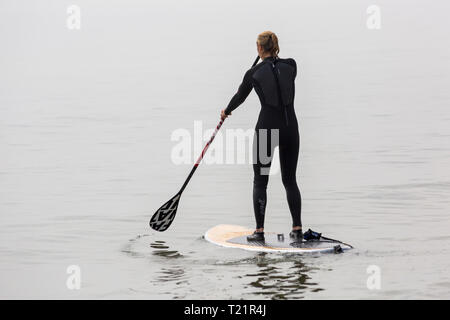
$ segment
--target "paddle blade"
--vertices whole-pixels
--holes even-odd
[[[158,209],[152,217],[149,223],[150,227],[157,231],[161,232],[167,230],[173,221],[175,217],[178,206],[179,201],[181,194],[177,194],[171,199]]]

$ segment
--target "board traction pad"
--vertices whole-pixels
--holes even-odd
[[[314,248],[329,248],[330,246],[339,245],[339,243],[325,240],[311,240],[307,241],[303,240],[302,242],[290,239],[289,235],[283,235],[282,240],[278,238],[278,234],[265,234],[265,241],[247,241],[247,236],[241,236],[233,238],[226,241],[234,244],[241,244],[245,245],[258,247],[285,248],[303,248],[307,249]]]
[[[231,248],[236,248],[253,251],[266,252],[276,252],[295,253],[300,254],[308,252],[312,253],[321,252],[335,252],[335,247],[340,246],[343,251],[350,249],[351,247],[341,243],[331,242],[327,240],[315,241],[304,241],[300,243],[295,243],[290,239],[289,234],[284,234],[284,239],[280,241],[277,233],[269,232],[265,233],[265,242],[247,242],[247,236],[253,233],[253,230],[239,225],[232,225],[222,224],[211,228],[205,233],[204,238],[211,243],[221,246]]]

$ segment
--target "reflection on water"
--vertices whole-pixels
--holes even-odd
[[[248,284],[254,289],[251,294],[262,295],[272,299],[284,299],[303,298],[305,291],[316,292],[324,290],[318,286],[318,283],[308,281],[311,279],[308,274],[312,269],[302,262],[298,256],[294,260],[288,256],[284,259],[279,260],[281,266],[277,266],[272,259],[266,259],[266,253],[260,253],[255,265],[260,269],[255,273],[246,274],[245,277],[253,280]]]
[[[144,235],[139,235],[134,238],[129,240],[126,246],[121,251],[132,257],[141,258],[154,256],[172,259],[175,258],[180,258],[184,256],[175,250],[170,250],[170,248],[166,241],[158,240],[151,241],[149,245],[146,238],[150,236],[148,234]],[[178,285],[187,282],[185,270],[179,265],[169,265],[169,263],[164,263],[160,270],[157,271],[157,275],[152,282],[157,283],[175,282]],[[150,252],[151,256],[147,255],[149,254],[148,246],[152,249]],[[144,241],[139,241],[143,239],[144,237]]]
[[[152,285],[164,288],[159,292],[171,298],[188,298],[197,286],[208,285],[215,286],[229,292],[229,297],[249,299],[301,299],[312,293],[325,290],[318,283],[312,281],[312,274],[319,269],[297,254],[252,253],[240,259],[233,259],[230,251],[225,250],[218,255],[214,253],[205,251],[193,252],[187,256],[172,248],[168,241],[151,239],[150,235],[140,235],[128,241],[122,251],[131,257],[144,259],[150,262],[152,267],[151,280]],[[218,292],[214,292],[209,298],[224,298]],[[223,274],[233,275],[232,279],[224,280]],[[200,247],[202,243],[196,243]]]
[[[170,247],[166,245],[165,241],[155,241],[150,244],[150,247],[158,250],[154,250],[153,249],[152,254],[169,258],[177,258],[182,256],[178,251],[172,250],[166,250]]]
[[[174,267],[166,268],[162,268],[159,275],[157,276],[153,282],[169,282],[176,281],[177,286],[178,284],[187,283],[187,282],[186,278],[185,280],[186,274],[184,270],[181,266],[172,266]]]
[[[215,266],[225,266],[229,272],[234,272],[234,268],[239,268],[240,274],[236,278],[241,280],[242,286],[242,298],[247,299],[257,299],[261,297],[265,299],[301,299],[305,297],[307,293],[312,293],[326,290],[316,282],[312,282],[311,274],[320,269],[311,266],[303,261],[301,256],[294,254],[285,254],[265,253],[256,253],[252,258],[247,258],[239,260],[232,260],[216,262]]]
[[[163,267],[157,272],[157,276],[151,282],[155,284],[163,284],[171,282],[178,286],[190,283],[187,279],[187,275],[183,265],[170,265],[170,263],[167,263],[168,266]],[[165,241],[157,240],[150,243],[150,247],[155,250],[151,251],[152,255],[171,259],[183,257],[178,251],[174,250],[169,250],[170,248]],[[183,298],[181,297],[173,297],[176,298]]]
[[[129,239],[128,243],[123,247],[121,251],[132,257],[144,257],[148,251],[146,248],[140,248],[144,245],[147,246],[147,241],[139,241],[140,239],[148,237],[150,235],[146,234],[144,235],[139,235],[132,239]],[[153,250],[150,251],[152,255],[160,256],[168,258],[178,258],[183,256],[176,250],[168,250],[170,249],[166,242],[160,240],[156,240],[152,242],[149,245]]]

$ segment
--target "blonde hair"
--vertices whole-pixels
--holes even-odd
[[[265,31],[258,35],[257,42],[263,49],[264,51],[270,53],[270,55],[274,57],[278,57],[279,50],[278,39],[274,32],[269,31]]]

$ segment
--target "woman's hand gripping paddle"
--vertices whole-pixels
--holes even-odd
[[[190,173],[179,192],[173,197],[158,209],[152,217],[149,222],[150,227],[157,231],[161,232],[167,230],[172,223],[175,217],[181,195],[191,178],[196,170],[208,148],[214,139],[216,135],[223,123],[225,119],[221,119],[214,132],[210,139],[205,146],[200,156],[196,162]],[[252,66],[252,67],[256,65],[259,60],[259,56],[258,56]]]

